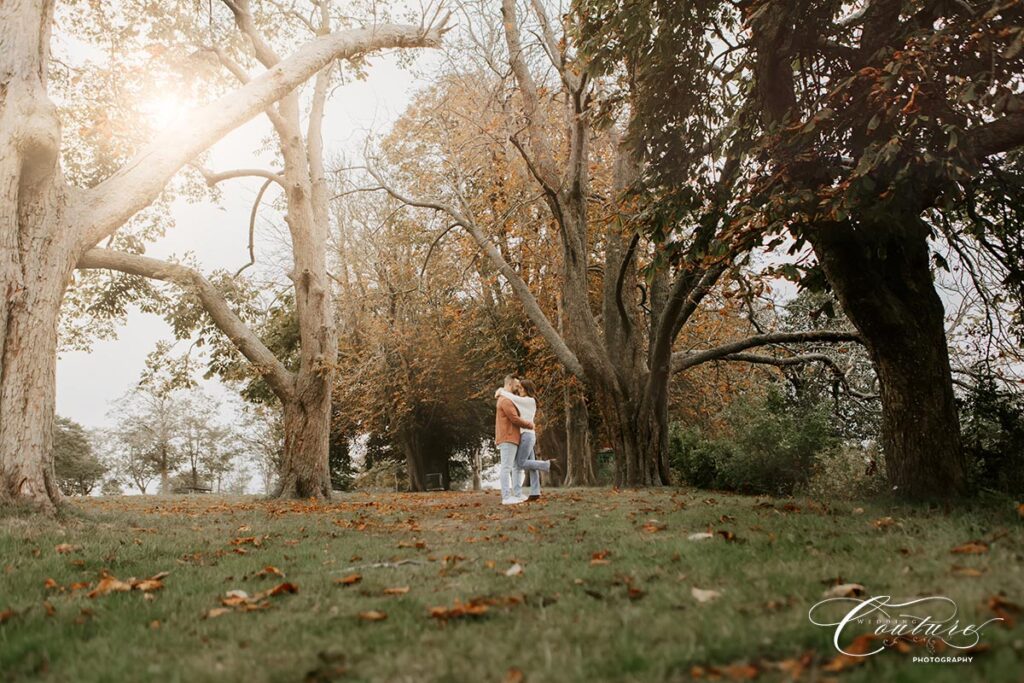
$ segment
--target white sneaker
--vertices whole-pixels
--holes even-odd
[[[502,505],[517,505],[522,503],[526,501],[528,497],[520,495],[521,496],[513,496],[502,500]]]

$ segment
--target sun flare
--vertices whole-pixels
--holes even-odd
[[[173,126],[181,121],[189,108],[184,101],[173,95],[161,95],[148,100],[142,105],[141,110],[149,123],[157,130],[164,130]]]

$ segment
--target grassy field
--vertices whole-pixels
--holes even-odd
[[[1024,681],[1024,636],[1019,628],[993,622],[982,633],[983,650],[968,664],[912,663],[925,648],[901,642],[874,657],[845,660],[832,647],[832,630],[810,624],[807,611],[835,583],[862,583],[867,595],[947,596],[958,602],[962,622],[980,623],[999,614],[1012,619],[1024,593],[1024,532],[1018,511],[1009,501],[951,510],[906,507],[887,502],[819,504],[805,500],[779,501],[687,490],[627,491],[594,489],[550,492],[542,502],[511,508],[499,506],[496,493],[350,494],[328,505],[209,497],[134,497],[74,500],[59,521],[7,514],[0,522],[0,679],[15,681],[521,681],[675,681],[695,678],[868,681]],[[708,532],[714,537],[690,541],[690,535]]]

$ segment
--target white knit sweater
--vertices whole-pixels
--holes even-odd
[[[502,388],[498,390],[501,396],[510,400],[514,403],[522,419],[529,422],[533,423],[537,410],[537,405],[536,400],[532,397],[523,397],[508,391]],[[521,432],[532,432],[533,430],[522,429]]]

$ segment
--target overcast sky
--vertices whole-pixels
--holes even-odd
[[[147,356],[158,340],[173,338],[168,327],[159,317],[132,311],[116,340],[95,342],[91,353],[71,352],[61,354],[57,368],[57,412],[90,427],[104,427],[112,423],[107,414],[111,403],[137,382]],[[240,179],[222,183],[223,199],[221,204],[176,202],[172,210],[176,225],[164,238],[147,247],[147,255],[160,258],[192,250],[205,271],[220,268],[235,270],[247,262],[247,228],[252,202],[262,180]],[[403,112],[413,94],[424,83],[411,71],[400,67],[395,53],[370,58],[367,79],[343,85],[336,90],[328,106],[323,133],[328,159],[334,154],[358,155],[368,131],[382,132]],[[219,171],[254,166],[272,167],[253,152],[271,129],[262,115],[229,135],[213,148],[208,168]],[[233,393],[214,382],[206,382],[207,390],[224,399]],[[417,58],[416,71],[421,72],[432,63],[432,55],[423,55]],[[266,222],[262,223],[263,243],[274,240],[274,232]],[[256,242],[261,242],[259,223]]]

